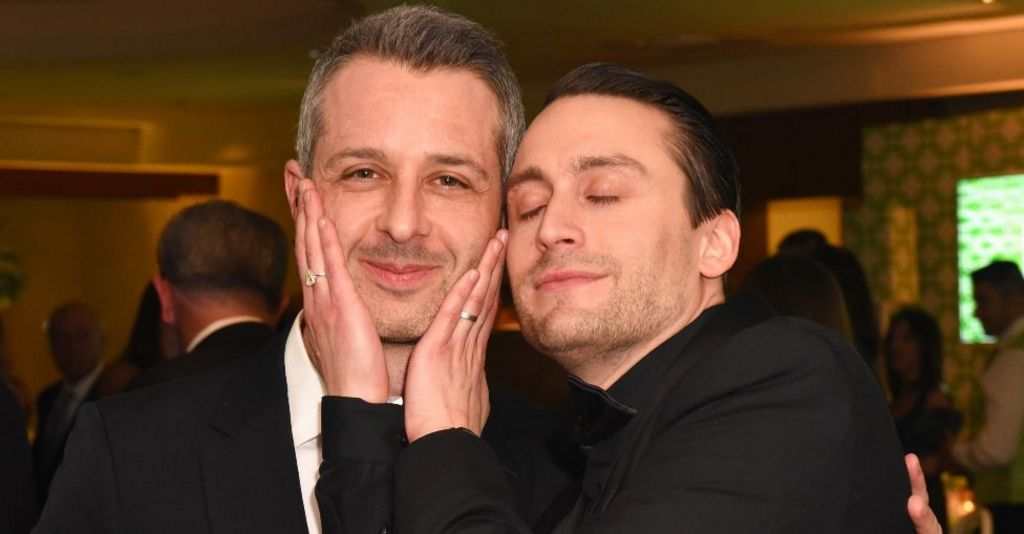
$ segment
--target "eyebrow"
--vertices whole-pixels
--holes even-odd
[[[583,156],[578,158],[572,163],[571,172],[576,175],[595,169],[602,168],[616,168],[632,170],[643,174],[647,174],[646,167],[634,158],[620,154],[611,154],[613,155]]]
[[[428,159],[433,163],[448,166],[460,166],[468,168],[471,172],[475,174],[481,179],[486,182],[490,182],[490,176],[483,167],[473,160],[467,157],[455,154],[435,153],[428,155]]]
[[[643,174],[647,174],[646,167],[635,159],[621,154],[615,154],[604,156],[583,156],[576,159],[569,170],[574,176],[597,168],[613,168],[628,169]],[[505,190],[508,191],[526,182],[535,181],[545,181],[545,173],[536,166],[531,166],[509,177]]]
[[[339,161],[347,158],[366,159],[374,160],[384,162],[388,160],[387,155],[381,150],[369,147],[358,147],[356,148],[345,148],[331,155],[324,164],[324,168],[330,168]]]
[[[509,177],[505,186],[505,191],[507,192],[524,183],[534,181],[544,181],[545,177],[544,173],[538,167],[532,166],[514,174]]]
[[[341,160],[349,158],[373,160],[388,163],[387,154],[382,150],[370,147],[344,148],[330,156],[325,163],[325,167],[329,168]],[[467,157],[453,154],[436,153],[426,156],[431,163],[449,166],[464,166],[484,181],[489,181],[489,175],[479,164]]]

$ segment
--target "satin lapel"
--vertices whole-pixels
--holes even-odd
[[[307,532],[290,425],[289,409],[283,363],[284,343],[286,337],[282,335],[260,352],[242,361],[226,387],[224,394],[209,422],[210,437],[201,457],[203,478],[211,532]]]
[[[615,461],[603,491],[592,509],[594,514],[599,514],[605,509],[628,473],[633,470],[638,459],[638,453],[644,449],[651,438],[652,420],[666,398],[694,365],[716,349],[729,338],[740,331],[776,316],[771,307],[760,293],[749,289],[738,294],[721,307],[711,319],[682,350],[660,383],[654,385],[657,389],[649,408],[638,414],[635,420],[629,424],[632,428],[620,455]]]

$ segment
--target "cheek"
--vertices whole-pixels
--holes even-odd
[[[481,202],[474,204],[437,203],[431,206],[426,216],[430,218],[431,233],[437,237],[450,252],[463,264],[476,263],[482,255],[485,248],[498,229],[500,213],[497,208],[491,209],[489,204]]]
[[[334,222],[340,244],[346,255],[358,242],[369,234],[373,226],[373,221],[379,209],[378,204],[373,197],[361,198],[329,192],[323,196],[323,210],[325,215]]]

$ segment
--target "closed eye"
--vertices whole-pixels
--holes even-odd
[[[539,215],[545,206],[544,205],[531,209],[520,214],[518,218],[521,221],[527,221],[534,218]]]
[[[591,195],[586,197],[589,201],[595,204],[602,205],[606,205],[615,203],[619,201],[619,196],[613,196]]]

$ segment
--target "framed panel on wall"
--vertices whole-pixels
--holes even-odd
[[[970,273],[996,260],[1007,260],[1016,262],[1019,266],[1024,265],[1024,174],[1017,174],[959,180],[957,184],[957,230],[958,252],[959,320],[960,338],[963,343],[985,343],[995,341],[985,334],[980,323],[974,316],[974,304]]]

